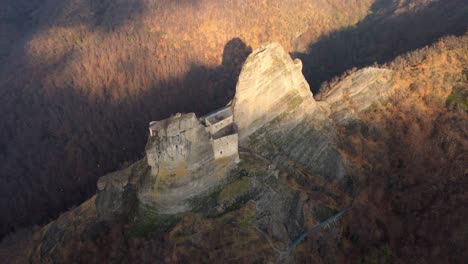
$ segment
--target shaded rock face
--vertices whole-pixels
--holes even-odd
[[[248,58],[243,67],[236,90],[236,94],[233,103],[235,121],[239,128],[240,146],[251,150],[263,156],[280,164],[285,160],[292,160],[299,166],[304,166],[314,173],[332,179],[343,177],[344,171],[339,153],[336,149],[335,131],[325,112],[320,110],[301,71],[303,66],[299,59],[293,60],[278,43],[272,43],[254,51]]]
[[[101,219],[112,219],[121,215],[123,215],[129,212],[135,204],[136,198],[135,190],[136,184],[142,176],[150,173],[149,167],[146,164],[145,160],[140,160],[129,167],[125,169],[111,173],[99,178],[97,185],[98,191],[96,198],[96,209],[98,214]]]

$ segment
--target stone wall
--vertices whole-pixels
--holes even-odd
[[[217,123],[207,127],[208,132],[209,132],[212,134],[214,134],[223,128],[227,126],[233,122],[233,117],[232,115],[228,117]]]
[[[150,130],[157,130],[159,136],[168,137],[177,135],[181,132],[192,128],[199,123],[194,113],[190,113],[184,114],[179,113],[169,118],[159,121],[154,121],[150,122]]]
[[[184,212],[191,209],[191,199],[196,196],[208,191],[223,181],[227,173],[237,160],[238,156],[232,155],[237,153],[237,139],[227,138],[215,143],[209,129],[202,124],[193,113],[188,114],[179,114],[167,119],[153,123],[160,131],[157,136],[150,137],[146,149],[148,164],[151,168],[151,173],[143,180],[137,191],[138,201],[144,206],[165,214],[170,214]],[[219,132],[232,124],[232,115],[228,118],[216,116]],[[227,162],[215,162],[213,143],[224,153],[223,156],[231,156],[223,160]],[[227,146],[220,142],[226,143],[230,142]]]
[[[238,157],[238,135],[236,134],[232,134],[234,135],[230,135],[214,140],[213,141],[213,150],[215,159],[237,155]]]
[[[233,115],[233,114],[232,110],[230,106],[226,106],[226,107],[219,109],[213,112],[208,114],[201,118],[202,119],[204,120],[207,126],[209,126],[218,123],[218,122],[227,118]]]
[[[148,161],[148,165],[154,169],[153,171],[157,173],[158,169],[158,164],[162,163],[169,164],[167,167],[170,167],[170,164],[178,164],[183,161],[187,160],[190,150],[191,146],[191,142],[187,139],[185,133],[180,133],[180,134],[168,137],[160,137],[156,145],[150,148],[148,148],[146,152]]]

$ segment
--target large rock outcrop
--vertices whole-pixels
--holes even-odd
[[[100,177],[97,183],[98,194],[96,197],[96,207],[99,217],[103,219],[112,219],[121,215],[127,214],[135,204],[136,198],[136,194],[135,192],[137,183],[141,178],[150,173],[150,171],[144,159],[143,159],[122,170],[110,173],[104,176]]]
[[[279,43],[271,43],[256,50],[248,57],[241,71],[236,89],[236,93],[233,102],[235,120],[239,128],[239,135],[241,142],[246,140],[249,135],[278,117],[290,113],[295,113],[297,120],[301,118],[303,114],[312,112],[316,107],[316,103],[312,96],[309,86],[302,73],[302,64],[300,60],[293,61],[289,55]]]
[[[393,70],[369,67],[357,71],[347,76],[329,91],[325,96],[325,100],[319,103],[320,108],[326,112],[333,120],[339,124],[345,123],[354,119],[356,113],[363,111],[376,104],[387,99],[393,92],[392,86]]]
[[[445,50],[426,58],[418,65],[399,70],[368,68],[357,71],[341,79],[320,102],[306,99],[278,115],[273,106],[259,109],[260,122],[241,127],[244,137],[241,143],[241,162],[236,165],[229,157],[236,158],[221,142],[218,149],[213,143],[217,140],[237,135],[235,119],[253,109],[253,105],[240,103],[219,110],[197,120],[193,114],[182,114],[151,124],[146,157],[123,170],[99,178],[97,197],[64,214],[32,235],[24,234],[21,240],[14,236],[0,245],[0,255],[9,263],[76,262],[94,262],[103,260],[113,262],[216,262],[220,260],[238,263],[261,262],[302,263],[318,258],[318,262],[335,263],[356,253],[367,251],[372,253],[358,257],[358,261],[414,262],[430,260],[458,263],[464,256],[466,242],[459,239],[464,227],[463,200],[466,169],[463,150],[466,145],[467,117],[463,109],[452,107],[464,101],[466,53],[463,49],[452,51],[455,55],[448,61]],[[248,100],[248,92],[255,94],[254,86],[276,99],[280,109],[282,97],[294,93],[294,87],[275,90],[275,85],[262,86],[252,80],[251,86],[240,87],[236,97]],[[321,239],[295,240],[317,231],[343,214],[351,204],[353,212],[337,224],[343,226],[320,234]],[[262,56],[251,57],[244,67],[262,66],[262,58],[287,57],[281,49],[263,47]],[[190,198],[197,192],[207,196],[195,200],[197,206],[190,207]],[[16,248],[20,261],[3,257]],[[343,162],[351,175],[343,181],[338,180],[343,173]],[[278,82],[287,83],[292,75],[287,73],[282,77],[276,76]],[[221,185],[211,193],[205,182]],[[438,244],[444,237],[450,241],[448,246]],[[116,220],[115,215],[126,211],[125,217]],[[438,254],[427,257],[427,247]],[[449,226],[433,233],[434,226]],[[334,146],[339,140],[341,157]],[[192,213],[171,214],[191,209]],[[108,216],[112,221],[102,221],[102,216]],[[192,168],[200,163],[200,171]],[[289,254],[276,254],[283,250]],[[394,250],[403,254],[390,254]]]
[[[233,102],[234,118],[239,127],[240,146],[263,156],[278,163],[287,160],[293,161],[296,166],[306,167],[311,174],[315,174],[334,179],[343,177],[344,172],[340,156],[335,145],[336,140],[335,131],[330,121],[318,106],[302,73],[302,63],[298,59],[293,61],[287,52],[277,43],[272,43],[255,50],[247,59],[242,69]]]
[[[280,166],[292,168],[304,168],[308,175],[318,175],[331,180],[342,179],[345,173],[342,158],[336,148],[337,136],[335,125],[353,121],[357,113],[386,98],[391,94],[392,71],[374,68],[366,68],[349,75],[327,94],[324,101],[316,102],[302,73],[302,64],[300,60],[293,60],[278,43],[272,43],[255,50],[247,59],[242,69],[234,98],[231,105],[198,119],[194,113],[184,114],[177,114],[167,119],[151,123],[150,130],[151,135],[146,148],[146,159],[126,169],[101,177],[98,183],[97,209],[103,217],[108,217],[128,211],[136,200],[139,206],[164,214],[174,214],[191,210],[191,201],[197,196],[209,194],[212,189],[224,182],[229,171],[239,159],[237,149],[239,136],[239,144],[244,151],[252,152]]]

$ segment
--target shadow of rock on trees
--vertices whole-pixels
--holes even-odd
[[[97,178],[109,172],[119,169],[123,163],[141,158],[147,138],[147,125],[149,121],[165,118],[177,112],[195,112],[200,115],[227,104],[234,94],[237,80],[243,63],[252,50],[240,38],[234,38],[225,44],[222,64],[216,67],[192,64],[190,69],[185,75],[167,80],[158,80],[138,94],[116,102],[106,97],[90,97],[74,87],[62,87],[53,91],[44,92],[45,87],[40,84],[28,82],[15,82],[10,86],[5,86],[6,80],[2,84],[2,101],[0,111],[3,121],[0,127],[0,208],[2,214],[0,221],[0,236],[21,227],[49,221],[68,208],[82,202],[95,193]],[[47,69],[53,61],[34,61],[35,65],[41,63],[40,68]]]
[[[192,95],[188,98],[198,98],[185,107],[184,112],[194,111],[198,114],[202,114],[225,105],[232,99],[235,93],[235,89],[240,72],[244,62],[252,51],[251,47],[246,45],[240,38],[234,38],[226,43],[223,52],[221,65],[214,68],[192,64],[190,70],[185,77],[183,86],[189,88],[183,92],[188,92]],[[195,107],[198,109],[193,109]]]
[[[0,82],[0,166],[0,207],[2,214],[0,221],[0,234],[4,234],[18,227],[40,222],[45,222],[70,206],[80,203],[94,193],[97,177],[119,168],[120,163],[141,157],[147,135],[147,124],[150,120],[161,119],[177,112],[195,112],[200,115],[224,105],[232,98],[239,73],[245,59],[252,50],[239,39],[233,39],[225,45],[222,64],[216,67],[209,67],[193,63],[187,72],[185,68],[179,76],[163,79],[148,77],[148,84],[142,85],[141,92],[118,101],[113,101],[105,96],[91,98],[88,94],[84,94],[75,83],[65,81],[55,87],[45,87],[42,77],[69,63],[38,58],[32,64],[28,60],[25,47],[19,44],[15,52],[9,52],[9,60],[4,65],[12,70],[1,71]],[[319,84],[352,67],[360,67],[376,62],[385,62],[402,53],[427,44],[447,33],[455,34],[464,33],[468,24],[467,8],[463,0],[447,0],[428,3],[426,7],[409,12],[398,13],[391,0],[376,1],[370,15],[355,27],[343,29],[321,38],[310,45],[310,53],[293,55],[303,60],[305,75],[315,92]],[[143,14],[149,7],[142,4],[146,1],[70,1],[48,0],[39,8],[53,10],[33,19],[41,25],[32,30],[43,31],[53,24],[62,27],[83,25],[104,32],[112,32]],[[146,58],[148,49],[137,48],[129,50],[134,58]],[[97,87],[104,94],[117,86],[111,84]],[[83,54],[66,53],[56,58],[66,60]],[[121,66],[130,65],[134,62],[123,56]],[[198,0],[177,1],[189,5],[196,5]],[[27,45],[30,32],[25,34],[23,44]],[[172,64],[163,69],[173,70]],[[155,69],[152,64],[145,69]],[[124,34],[115,37],[129,37]],[[85,12],[74,8],[84,8]],[[76,75],[81,71],[71,71]],[[78,4],[82,6],[64,6]]]
[[[395,0],[379,0],[373,5],[370,14],[356,26],[345,28],[324,36],[309,45],[309,53],[293,53],[292,56],[303,61],[303,72],[314,93],[318,91],[320,84],[354,67],[360,68],[376,63],[385,63],[402,54],[429,44],[441,37],[450,34],[461,35],[468,29],[468,6],[464,0],[454,0],[434,1],[424,4],[422,0],[415,4],[419,8],[412,10],[411,1],[400,1],[399,6]]]

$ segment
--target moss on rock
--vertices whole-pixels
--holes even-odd
[[[130,226],[129,235],[134,237],[138,237],[147,238],[157,236],[166,232],[170,230],[179,222],[180,218],[178,215],[170,215],[160,214],[157,212],[152,210],[146,209],[140,206],[137,213]]]
[[[218,203],[222,204],[224,203],[228,203],[232,201],[236,200],[245,195],[249,193],[250,189],[250,181],[248,178],[244,177],[239,180],[227,185],[221,192],[218,197]]]

